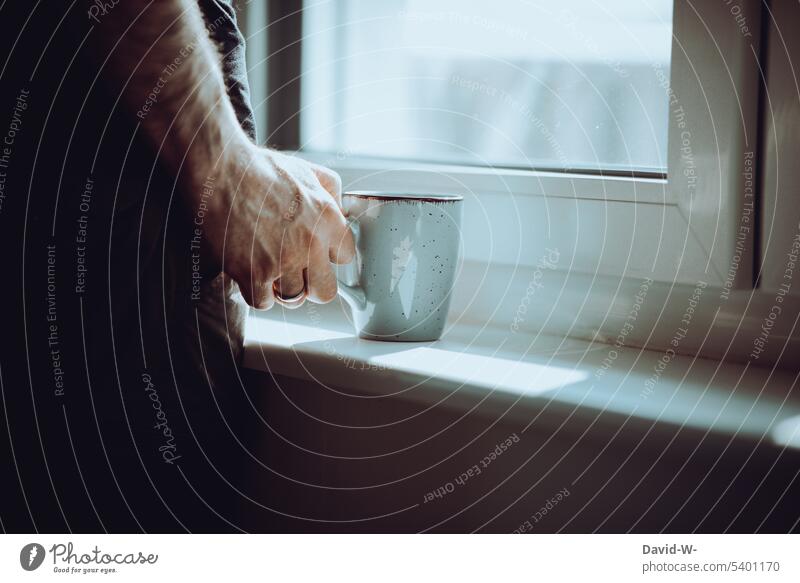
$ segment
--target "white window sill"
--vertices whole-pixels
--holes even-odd
[[[464,323],[452,323],[442,340],[432,343],[385,343],[358,339],[349,324],[345,308],[336,302],[328,306],[307,305],[296,312],[278,309],[251,315],[247,322],[244,365],[248,368],[307,380],[372,397],[408,399],[431,406],[467,411],[474,406],[476,395],[498,403],[492,411],[504,418],[534,420],[550,409],[596,420],[600,425],[610,417],[660,427],[681,427],[746,440],[771,442],[780,447],[800,448],[800,397],[792,394],[796,373],[674,355],[650,392],[645,389],[664,353],[630,348],[620,350],[611,367],[598,375],[613,346],[548,335],[514,334],[506,328],[482,327]]]
[[[298,153],[302,157],[333,168],[341,174],[345,189],[388,190],[460,193],[464,198],[462,228],[462,264],[453,294],[452,314],[481,324],[490,313],[491,325],[508,328],[524,308],[527,312],[519,331],[540,332],[589,340],[615,339],[625,325],[644,281],[649,281],[646,300],[640,306],[638,324],[627,333],[626,344],[654,349],[668,349],[698,285],[705,285],[701,309],[695,313],[691,330],[676,349],[684,354],[746,362],[775,302],[775,292],[754,289],[748,269],[718,270],[690,228],[692,222],[671,194],[666,180],[425,164],[399,160],[373,160],[347,154]],[[791,357],[800,350],[800,335],[791,316],[778,319],[758,364],[797,368]],[[796,294],[785,303],[784,314],[796,314],[800,308],[800,295]],[[553,268],[541,269],[544,257]],[[749,264],[743,254],[741,265]]]

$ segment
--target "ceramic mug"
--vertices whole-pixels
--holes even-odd
[[[449,194],[419,194],[367,191],[348,191],[343,194],[343,205],[356,244],[356,257],[352,264],[338,267],[339,292],[351,307],[354,325],[359,336],[366,339],[390,341],[433,341],[440,337],[444,329],[459,258],[462,196]]]

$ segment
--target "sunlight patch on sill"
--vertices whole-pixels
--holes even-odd
[[[520,395],[533,396],[568,385],[588,380],[589,376],[588,372],[557,366],[539,364],[517,360],[511,360],[495,356],[488,356],[424,346],[407,350],[368,358],[367,362],[382,367],[402,370],[406,372],[422,376],[434,376],[439,379],[473,386],[489,388]]]
[[[369,341],[356,338],[351,330],[346,328],[331,329],[312,322],[298,323],[280,319],[252,317],[247,321],[246,346],[268,345],[293,354],[292,358],[309,366],[311,360],[346,360],[352,367],[354,363],[363,363],[365,367],[380,371],[394,371],[407,375],[409,379],[435,379],[449,384],[473,387],[524,396],[534,396],[588,380],[590,375],[587,371],[527,360],[516,354],[514,358],[507,358],[502,354],[482,354],[471,351],[467,343],[446,340],[433,343],[402,343]],[[529,347],[531,356],[537,351]],[[552,354],[552,346],[546,352]]]
[[[800,414],[783,420],[776,424],[772,431],[772,439],[775,444],[779,446],[795,449],[800,449]]]

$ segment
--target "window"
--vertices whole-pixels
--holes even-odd
[[[301,144],[307,150],[496,167],[666,172],[667,163],[668,87],[672,28],[672,0],[611,1],[583,0],[543,1],[513,0],[499,4],[480,0],[384,0],[371,2],[344,0],[335,2],[305,1],[303,12],[303,48]]]
[[[576,286],[594,285],[597,275],[693,285],[699,280],[731,290],[753,289],[759,259],[753,239],[759,217],[753,186],[760,154],[758,150],[762,3],[758,0],[695,3],[665,0],[561,0],[557,3],[529,0],[490,3],[473,0],[306,0],[252,0],[245,11],[250,47],[250,72],[267,80],[253,89],[257,116],[266,121],[261,140],[335,168],[342,176],[346,188],[458,192],[466,197],[464,258],[479,274],[496,267],[533,268],[547,248],[558,248],[571,282],[581,273],[590,278]]]
[[[268,69],[266,87],[255,88],[257,114],[267,117],[266,143],[296,150],[342,173],[346,186],[365,189],[456,190],[479,204],[465,206],[470,231],[496,237],[472,236],[465,247],[466,260],[526,266],[525,257],[539,257],[547,245],[558,246],[569,259],[569,271],[690,283],[699,279],[734,290],[753,287],[756,257],[752,232],[741,234],[743,217],[753,209],[746,176],[757,153],[761,3],[757,0],[698,3],[663,0],[561,0],[557,3],[529,0],[510,0],[499,5],[475,0],[377,0],[365,3],[352,0],[270,0],[266,7],[267,27],[249,21],[250,39],[267,37],[268,51],[250,64],[251,72]],[[247,18],[260,3],[248,3]]]

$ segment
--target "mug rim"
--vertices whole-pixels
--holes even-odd
[[[348,190],[343,192],[343,196],[352,196],[362,198],[381,200],[409,200],[426,202],[454,202],[463,200],[463,196],[457,194],[447,193],[407,192],[391,191],[369,190]]]

